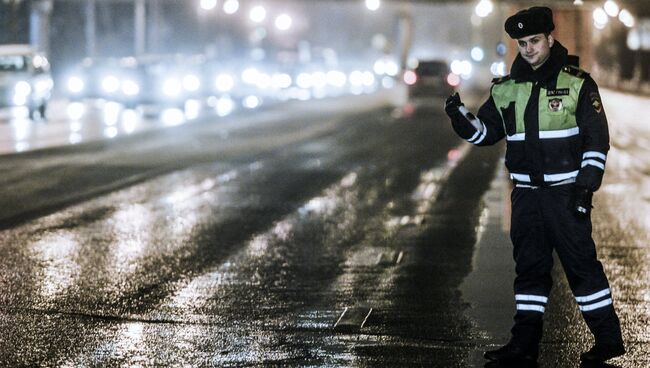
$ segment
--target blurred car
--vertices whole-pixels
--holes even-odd
[[[45,118],[47,106],[52,93],[53,81],[50,72],[50,65],[45,55],[36,51],[28,45],[0,45],[0,107],[10,107],[23,106],[29,108],[29,116],[33,119],[38,111],[41,118]]]
[[[409,98],[428,97],[434,96],[445,97],[454,93],[459,81],[459,77],[452,73],[447,62],[442,60],[427,60],[425,61],[420,61],[415,69],[409,69],[404,74],[404,80],[408,87],[408,92]]]
[[[85,58],[84,60],[67,73],[65,84],[65,93],[68,98],[74,101],[78,101],[88,99],[101,99],[111,101],[119,98],[120,82],[120,69],[119,60],[112,58]]]
[[[120,96],[118,100],[127,107],[150,106],[162,108],[171,107],[183,109],[188,99],[200,99],[202,95],[202,80],[199,62],[191,57],[177,55],[173,56],[155,55],[149,55],[137,58],[128,58],[123,60],[119,81],[119,92]]]

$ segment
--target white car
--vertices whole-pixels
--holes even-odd
[[[35,118],[37,111],[44,120],[48,102],[52,94],[53,82],[50,72],[50,66],[46,57],[32,48],[28,45],[0,45],[0,108],[23,106],[28,108],[30,118]]]

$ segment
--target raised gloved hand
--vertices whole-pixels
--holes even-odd
[[[454,121],[460,120],[463,116],[458,107],[465,106],[461,101],[459,94],[456,91],[456,93],[448,97],[445,104],[445,111],[450,118]]]
[[[589,217],[592,207],[592,200],[593,194],[590,190],[583,188],[576,188],[575,194],[574,211],[575,214],[580,217]]]

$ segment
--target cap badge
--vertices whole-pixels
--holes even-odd
[[[524,27],[523,23],[519,22],[518,24],[518,28],[521,29],[525,28]]]

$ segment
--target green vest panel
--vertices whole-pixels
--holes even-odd
[[[539,96],[538,107],[539,130],[544,131],[563,130],[577,127],[575,114],[577,106],[579,93],[584,79],[570,74],[562,70],[557,77],[556,89],[551,91],[541,88]],[[533,82],[523,82],[517,83],[511,79],[494,85],[491,93],[496,106],[504,122],[505,131],[510,135],[525,132],[524,119],[525,110],[532,92]],[[508,129],[509,124],[515,126]]]

